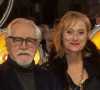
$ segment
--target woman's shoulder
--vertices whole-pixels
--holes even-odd
[[[83,59],[84,64],[84,68],[85,68],[89,76],[94,77],[98,78],[96,79],[100,81],[100,59],[96,59],[96,58],[91,57],[89,58]]]
[[[88,83],[84,85],[86,86],[83,86],[87,89],[85,90],[99,90],[100,88],[100,80],[99,80],[95,77],[93,78],[87,82]]]

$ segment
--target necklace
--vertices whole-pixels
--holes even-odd
[[[80,87],[80,90],[83,90],[83,85],[82,85],[84,81],[83,82],[84,74],[84,68],[82,68],[81,78],[79,82],[79,83],[75,89],[72,89],[69,85],[69,90],[77,90],[78,86]]]

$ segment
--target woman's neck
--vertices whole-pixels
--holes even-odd
[[[88,75],[86,71],[83,66],[83,62],[81,53],[79,52],[75,53],[70,53],[66,55],[66,59],[68,64],[67,74],[68,73],[72,80],[76,85],[80,86],[79,83],[80,85],[80,80],[84,82],[88,77]],[[82,79],[82,77],[83,77],[83,78]],[[70,82],[69,81],[69,83],[70,83]],[[81,82],[81,84],[82,84],[82,83]]]
[[[68,54],[67,53],[66,58],[68,65],[76,65],[82,63],[82,57],[81,52],[73,52]]]

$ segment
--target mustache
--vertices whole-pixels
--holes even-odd
[[[20,50],[15,54],[18,55],[24,53],[24,54],[28,54],[32,56],[33,55],[30,51],[26,50],[22,51],[24,50]]]

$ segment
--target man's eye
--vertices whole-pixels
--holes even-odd
[[[16,42],[21,41],[23,40],[19,38],[14,38],[15,43]]]
[[[28,39],[27,38],[27,42],[31,42],[34,43],[34,40]]]

